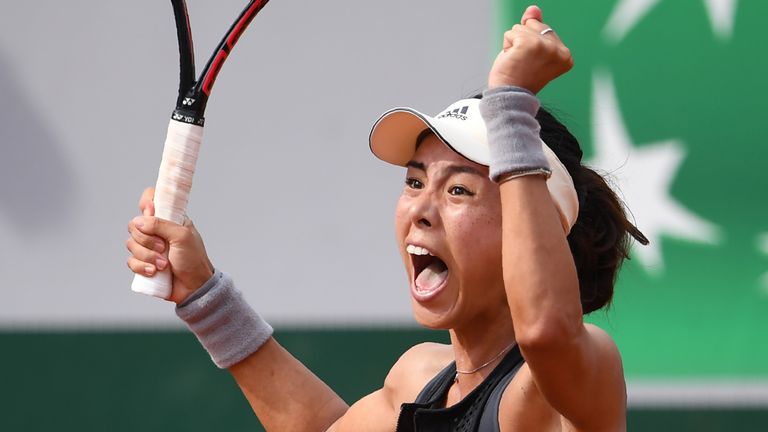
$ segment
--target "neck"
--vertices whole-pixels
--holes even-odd
[[[469,325],[454,328],[450,330],[450,335],[456,363],[457,370],[468,371],[479,370],[469,374],[460,374],[457,382],[460,395],[466,395],[481,383],[501,361],[504,356],[498,354],[511,346],[515,341],[511,317],[507,309],[489,317],[477,317],[471,320]]]

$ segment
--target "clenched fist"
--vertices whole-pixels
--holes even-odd
[[[173,276],[172,293],[168,300],[179,304],[213,276],[213,267],[209,260],[201,237],[189,219],[182,225],[155,217],[153,201],[154,188],[147,188],[140,199],[139,208],[143,216],[134,217],[127,226],[130,236],[125,245],[131,254],[127,262],[128,267],[135,273],[151,277],[157,272],[169,267]]]
[[[573,61],[570,51],[563,43],[554,31],[547,31],[550,27],[543,23],[542,12],[537,6],[529,6],[521,18],[521,24],[517,24],[504,34],[503,48],[496,58],[490,72],[488,84],[489,88],[504,86],[515,86],[524,88],[536,94],[548,83],[571,69],[573,65]]]

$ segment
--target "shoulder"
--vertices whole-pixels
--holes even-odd
[[[589,324],[585,324],[586,331],[593,344],[596,355],[596,359],[601,366],[597,369],[599,377],[595,380],[599,389],[604,390],[606,394],[613,394],[612,402],[617,404],[617,408],[625,408],[626,404],[626,386],[622,358],[617,345],[613,339],[606,331],[595,325]]]
[[[610,367],[606,372],[613,370],[620,373],[622,384],[623,382],[623,367],[620,352],[613,338],[603,329],[593,324],[584,324],[587,335],[594,349],[596,354],[604,365]]]
[[[432,343],[422,343],[411,348],[401,355],[389,372],[381,389],[372,393],[353,404],[348,410],[328,431],[339,432],[367,430],[394,430],[402,402],[413,402],[423,386],[444,367],[453,360],[452,350],[450,346]]]
[[[412,402],[427,383],[453,360],[453,351],[450,345],[427,342],[416,345],[404,352],[390,370],[385,380],[383,390],[388,398],[396,407],[405,402]]]
[[[583,410],[584,416],[575,416],[571,419],[571,423],[594,424],[600,424],[606,427],[602,429],[624,430],[625,426],[627,397],[622,358],[616,342],[606,331],[595,325],[585,323],[585,328],[592,350],[590,361],[594,362],[591,379],[587,380],[588,385],[586,393],[591,395],[591,400]],[[596,422],[591,414],[598,406],[602,413],[600,420]]]
[[[626,408],[626,386],[622,359],[618,346],[611,336],[603,329],[595,325],[584,323],[587,342],[590,348],[583,360],[592,365],[583,369],[584,378],[581,382],[581,394],[590,396],[582,400],[581,408],[565,416],[573,425],[590,425],[586,429],[617,430],[625,428]],[[594,411],[598,407],[602,414],[599,418],[594,418]]]
[[[624,430],[626,411],[626,389],[620,352],[612,337],[604,330],[594,325],[584,323],[584,330],[578,342],[579,348],[558,352],[543,364],[539,364],[535,370],[532,365],[526,362],[505,390],[501,402],[500,423],[513,430],[527,430],[531,428],[520,425],[560,423],[560,418],[567,426],[564,430]]]

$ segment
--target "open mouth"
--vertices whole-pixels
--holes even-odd
[[[448,278],[449,272],[448,268],[444,261],[425,248],[413,245],[408,245],[406,249],[412,260],[414,280],[412,286],[412,290],[415,297],[419,300],[427,300],[433,297],[441,290]]]

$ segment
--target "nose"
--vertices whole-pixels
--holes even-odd
[[[410,217],[412,224],[424,228],[431,228],[438,220],[439,216],[431,193],[425,192],[422,193],[412,201],[410,209]]]

